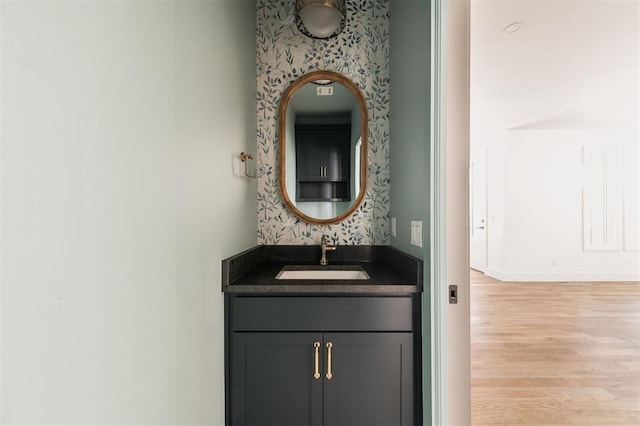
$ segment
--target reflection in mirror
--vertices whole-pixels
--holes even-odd
[[[343,75],[327,71],[321,71],[308,74],[295,81],[285,92],[280,108],[280,187],[284,201],[294,214],[310,223],[336,223],[354,212],[363,199],[366,186],[367,118],[364,98],[356,86]]]

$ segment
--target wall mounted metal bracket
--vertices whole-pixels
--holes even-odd
[[[253,160],[253,158],[251,154],[246,154],[248,153],[241,152],[240,157],[241,161],[244,163],[245,175],[246,176],[250,178],[255,179],[259,177],[257,173],[253,174],[253,175],[248,173],[248,160]]]

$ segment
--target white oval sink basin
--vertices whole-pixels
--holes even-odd
[[[281,280],[366,280],[370,278],[366,271],[359,266],[345,267],[346,266],[332,268],[324,267],[319,267],[299,266],[295,265],[293,266],[286,266],[277,274],[275,278]]]

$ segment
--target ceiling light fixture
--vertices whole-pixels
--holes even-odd
[[[341,33],[345,26],[346,22],[346,11],[345,0],[296,0],[296,23],[300,31],[305,35],[312,38],[321,39],[328,39],[336,36]]]
[[[312,80],[311,83],[316,85],[321,86],[331,85],[333,82],[333,80],[327,79],[322,79],[320,80]]]

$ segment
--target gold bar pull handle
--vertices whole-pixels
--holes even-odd
[[[315,353],[314,362],[314,374],[313,376],[316,380],[320,378],[319,365],[319,354],[320,342],[316,341],[317,342],[314,342]]]
[[[327,370],[326,377],[328,380],[332,379],[333,375],[332,374],[332,346],[333,346],[332,342],[327,342],[326,346],[327,348]]]

